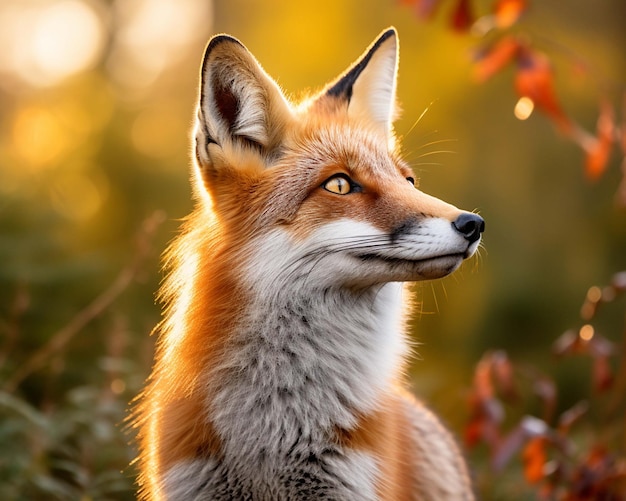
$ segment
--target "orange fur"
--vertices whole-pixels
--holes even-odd
[[[270,499],[269,494],[282,488],[275,478],[261,478],[251,487],[248,476],[257,474],[253,463],[242,474],[233,443],[255,423],[260,435],[242,438],[242,448],[277,431],[262,418],[266,408],[271,408],[289,436],[289,412],[300,412],[295,419],[303,429],[285,455],[291,457],[301,435],[321,449],[311,447],[309,464],[313,468],[324,450],[331,465],[339,457],[363,471],[374,468],[373,490],[378,500],[473,499],[466,467],[454,442],[432,414],[402,389],[403,357],[402,314],[381,299],[382,283],[437,278],[453,271],[477,247],[482,219],[473,215],[473,228],[458,229],[455,224],[469,214],[415,189],[406,181],[414,175],[398,153],[391,125],[394,113],[396,48],[395,31],[387,30],[366,52],[359,63],[314,98],[298,107],[290,105],[240,42],[223,35],[210,41],[204,63],[198,126],[196,130],[195,209],[166,255],[167,279],[160,293],[165,307],[153,370],[134,413],[139,442],[140,496],[151,501],[170,499],[168,492],[202,492],[213,479],[202,469],[206,463],[220,465],[230,457],[228,488],[258,488],[252,499]],[[328,277],[318,270],[326,244],[319,235],[334,221],[345,225],[331,228],[340,253],[359,239],[364,240],[362,253],[350,256]],[[355,361],[356,352],[337,360],[315,343],[324,336],[331,347],[344,334],[365,359]],[[339,175],[359,186],[354,196],[342,196],[323,188],[326,180]],[[306,400],[308,390],[329,392],[304,410],[295,403],[283,404],[286,398]],[[290,281],[274,281],[283,271],[288,278],[301,271],[299,289],[292,291],[302,302],[291,303]],[[312,242],[319,246],[302,256],[312,261],[285,262],[285,271],[279,261],[291,252],[295,255]],[[275,443],[257,447],[258,457],[264,460],[272,446],[285,453],[280,435]],[[335,274],[356,266],[356,278],[348,274],[340,287],[333,282]],[[320,367],[338,369],[338,381],[328,379],[326,388]],[[248,380],[272,390],[252,399]],[[337,404],[328,413],[312,418],[322,405],[336,396]],[[374,339],[385,345],[381,358],[368,343]],[[187,478],[185,471],[193,467],[208,478]],[[245,364],[236,358],[239,348],[251,350]],[[367,372],[370,358],[380,365],[380,383],[378,372]],[[355,371],[342,386],[342,366]],[[333,288],[337,302],[325,303],[325,294]],[[290,337],[301,344],[294,348],[279,344]],[[342,230],[356,231],[364,231],[343,241]],[[300,387],[305,376],[319,387]],[[282,465],[286,478],[298,469]],[[381,384],[382,390],[350,387]],[[355,304],[363,316],[348,317]],[[343,327],[332,322],[335,315],[348,323]],[[309,474],[295,479],[298,485],[308,482]],[[243,421],[231,424],[229,411]],[[255,404],[254,413],[239,410]],[[352,482],[350,474],[339,486]],[[392,246],[409,234],[398,248]],[[269,303],[278,309],[263,310]]]

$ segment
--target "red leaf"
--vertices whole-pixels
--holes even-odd
[[[588,178],[593,181],[597,180],[605,171],[609,160],[615,136],[614,113],[611,104],[605,101],[601,105],[599,117],[597,123],[597,136],[586,149],[587,153],[585,167],[585,172]]]
[[[569,330],[564,333],[553,343],[552,350],[555,355],[560,356],[566,355],[578,352],[580,349],[580,344],[581,344],[579,335],[573,330]]]
[[[527,8],[527,0],[497,0],[497,1],[494,7],[494,17],[496,26],[501,29],[505,29],[516,23]]]
[[[547,461],[547,455],[545,450],[546,440],[544,437],[539,436],[531,439],[524,448],[523,452],[524,472],[525,477],[528,483],[532,484],[536,484],[544,478],[545,465]]]
[[[482,441],[492,448],[498,443],[500,434],[499,430],[500,424],[503,419],[503,411],[501,405],[496,399],[490,398],[484,399],[475,392],[470,398],[471,416],[469,421],[465,429],[465,441],[468,446],[471,447]]]
[[[440,0],[399,0],[402,5],[412,6],[414,11],[418,18],[424,20],[429,19],[433,16],[435,11],[439,4]]]
[[[510,459],[523,445],[527,440],[539,437],[547,437],[551,430],[544,421],[531,416],[525,416],[516,427],[501,440],[492,458],[492,466],[497,470],[504,468]]]
[[[492,457],[491,462],[492,466],[495,471],[502,471],[511,459],[521,448],[528,437],[521,426],[517,426],[503,438]]]
[[[601,357],[608,358],[614,354],[615,350],[615,345],[608,339],[594,331],[593,338],[589,339],[589,343],[588,350],[591,355],[595,357]]]
[[[559,432],[563,434],[567,434],[573,425],[583,416],[588,412],[589,408],[589,404],[584,401],[579,402],[569,409],[561,414],[559,418],[558,427]]]
[[[615,274],[612,278],[611,285],[615,288],[617,292],[626,292],[626,271],[622,271]]]
[[[465,441],[468,446],[473,446],[482,441],[492,448],[499,442],[500,432],[499,428],[504,418],[504,412],[500,401],[495,398],[495,391],[492,380],[494,354],[488,351],[480,360],[475,369],[472,393],[470,397],[471,417],[465,429]]]
[[[602,356],[594,357],[593,376],[594,386],[598,392],[606,391],[612,387],[614,380],[613,372],[608,357]]]
[[[470,448],[476,445],[482,439],[483,433],[484,419],[478,416],[474,418],[466,425],[464,435],[464,440],[467,447]]]
[[[493,45],[483,50],[478,54],[476,63],[474,67],[474,78],[480,82],[484,82],[503,69],[509,63],[516,58],[521,49],[521,44],[516,38],[509,36],[500,39]]]
[[[515,87],[520,97],[526,97],[533,101],[534,105],[551,119],[563,133],[570,135],[573,128],[572,122],[566,115],[557,99],[554,88],[553,73],[550,63],[546,56],[535,51],[525,48],[518,58],[518,67],[515,79]]]
[[[513,376],[513,366],[506,352],[501,350],[500,350],[493,353],[492,362],[492,367],[493,377],[500,390],[505,398],[513,399],[518,395]]]
[[[475,19],[471,10],[470,1],[468,0],[457,0],[456,6],[452,14],[451,23],[454,30],[458,32],[465,32],[471,27]]]
[[[535,393],[541,400],[544,406],[544,418],[546,421],[550,420],[556,407],[557,399],[557,389],[554,381],[544,376],[537,376],[534,380],[533,389]]]

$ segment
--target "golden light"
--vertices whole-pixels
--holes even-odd
[[[584,324],[580,329],[579,333],[579,337],[584,341],[589,341],[594,337],[595,333],[593,326],[589,324]]]
[[[89,68],[97,62],[104,45],[104,29],[102,20],[92,3],[79,0],[65,0],[47,3],[43,5],[39,2],[26,1],[0,11],[0,30],[5,32],[3,38],[6,43],[0,55],[0,69],[8,72],[34,86],[51,86],[74,74]]]
[[[118,34],[115,39],[108,65],[116,81],[128,88],[140,90],[152,84],[166,68],[186,53],[185,49],[194,41],[205,40],[208,35],[212,20],[211,2],[195,0],[125,0],[114,3],[114,14],[118,28]]]
[[[38,107],[25,107],[18,112],[13,124],[11,136],[14,150],[22,166],[39,168],[51,166],[68,147],[68,138],[66,132],[54,114],[49,109]]]
[[[62,173],[56,177],[50,188],[50,197],[53,206],[58,213],[69,219],[79,222],[87,221],[99,210],[108,194],[108,182],[103,175],[97,175],[98,170],[92,168],[88,174],[79,171]]]
[[[591,286],[593,287],[590,287],[587,293],[587,300],[593,303],[596,303],[600,301],[602,297],[602,291],[599,287],[595,286]]]
[[[516,104],[514,108],[514,114],[517,119],[521,120],[525,120],[529,118],[532,113],[534,109],[534,102],[528,97],[524,96],[519,99]]]
[[[185,150],[187,141],[188,121],[181,118],[176,112],[175,102],[162,102],[157,106],[151,107],[141,112],[134,121],[131,131],[131,139],[136,149],[146,156],[157,159],[168,157]]]

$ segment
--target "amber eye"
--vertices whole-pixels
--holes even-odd
[[[353,191],[353,187],[351,182],[346,176],[342,175],[337,175],[325,181],[322,187],[328,191],[335,194],[344,195],[348,194]]]

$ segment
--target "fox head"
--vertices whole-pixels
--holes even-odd
[[[216,36],[208,43],[202,67],[198,118],[195,131],[196,189],[200,206],[213,220],[215,235],[235,262],[248,262],[245,273],[260,279],[270,276],[273,284],[306,277],[307,283],[327,287],[337,286],[360,287],[398,281],[413,281],[438,278],[449,274],[476,251],[485,225],[480,216],[462,210],[417,190],[414,173],[401,158],[393,129],[396,106],[396,85],[398,60],[396,31],[392,28],[385,30],[351,67],[314,97],[293,105],[239,40],[225,35]]]

